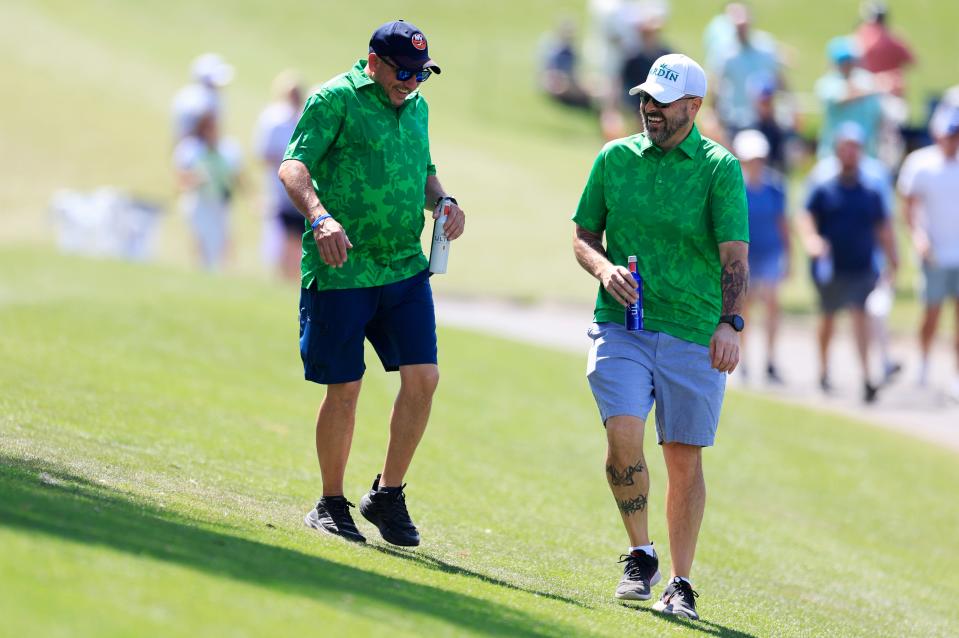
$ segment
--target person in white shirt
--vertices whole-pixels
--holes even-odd
[[[192,82],[178,91],[174,98],[172,107],[173,115],[174,139],[175,143],[192,133],[196,128],[200,115],[212,112],[217,119],[222,119],[222,102],[219,90],[230,83],[234,76],[234,68],[215,53],[205,53],[194,60],[191,67]]]
[[[933,145],[914,151],[904,161],[898,181],[898,189],[904,200],[904,216],[911,231],[914,248],[923,263],[925,311],[919,336],[922,359],[919,380],[921,386],[927,383],[929,357],[943,303],[950,298],[956,301],[957,320],[959,317],[959,108],[954,108],[935,123],[931,132],[935,140]],[[959,326],[954,344],[956,359],[957,371],[949,387],[949,395],[959,401]]]
[[[290,281],[298,281],[300,277],[300,260],[302,249],[302,237],[305,231],[304,218],[289,200],[285,188],[278,177],[278,170],[303,109],[304,99],[300,77],[292,71],[283,71],[273,82],[274,101],[261,112],[256,125],[254,144],[255,152],[264,165],[265,208],[264,213],[263,255],[268,263],[277,266],[282,277]]]

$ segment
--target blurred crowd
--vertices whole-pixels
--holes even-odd
[[[952,301],[959,313],[959,86],[930,101],[928,113],[909,114],[907,71],[918,61],[906,39],[890,27],[890,11],[881,1],[863,2],[854,32],[834,35],[825,51],[829,66],[810,91],[789,84],[790,70],[820,58],[788,49],[772,34],[757,28],[748,5],[731,1],[703,27],[704,67],[709,78],[709,96],[696,122],[702,133],[722,143],[741,160],[750,214],[750,304],[764,313],[765,365],[761,372],[743,366],[741,373],[775,385],[787,382],[775,358],[780,312],[779,287],[793,272],[789,247],[793,233],[809,258],[809,275],[817,291],[820,315],[817,333],[820,387],[827,395],[834,390],[828,359],[838,313],[849,313],[859,359],[863,399],[870,403],[904,368],[890,353],[887,320],[892,309],[899,258],[892,221],[898,208],[911,240],[911,253],[921,265],[924,313],[919,330],[919,358],[914,380],[922,387],[929,382],[929,361],[943,304]],[[565,17],[540,45],[539,87],[560,104],[594,113],[603,136],[609,140],[640,131],[643,126],[630,88],[643,82],[658,57],[674,51],[664,36],[671,10],[667,0],[589,0],[586,41],[580,54],[575,21]],[[801,210],[790,216],[789,177],[802,183]],[[956,370],[946,393],[959,402],[959,333],[954,340]]]
[[[234,68],[215,53],[206,53],[195,59],[191,67],[192,81],[177,93],[173,101],[173,162],[180,194],[180,206],[193,231],[198,261],[203,268],[213,270],[220,268],[228,259],[230,250],[230,209],[235,191],[243,187],[241,150],[237,141],[221,135],[224,108],[221,91],[234,77]],[[298,281],[300,274],[301,241],[304,230],[304,219],[288,199],[277,172],[302,111],[305,95],[301,80],[294,71],[282,71],[274,80],[272,88],[273,99],[259,115],[253,131],[253,150],[264,173],[262,252],[264,258],[285,280]]]

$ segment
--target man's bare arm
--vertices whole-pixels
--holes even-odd
[[[287,159],[280,166],[278,176],[286,189],[289,199],[311,224],[319,217],[329,214],[320,201],[313,187],[310,172],[304,163],[294,159]],[[331,217],[326,217],[312,230],[320,256],[327,265],[337,268],[343,265],[347,259],[347,251],[353,247],[342,225]]]
[[[749,280],[748,253],[748,243],[740,241],[730,241],[718,244],[722,269],[721,283],[722,287],[722,315],[741,314],[745,304]]]
[[[602,233],[595,233],[576,224],[573,242],[574,253],[579,264],[594,277],[598,279],[604,287],[620,304],[625,305],[636,302],[638,298],[635,282],[626,267],[616,265],[610,262],[602,242]]]

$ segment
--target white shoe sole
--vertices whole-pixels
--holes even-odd
[[[686,618],[692,620],[699,620],[699,616],[694,612],[690,613],[682,609],[677,609],[671,605],[666,605],[661,600],[658,601],[651,607],[654,611],[668,615],[672,615]]]

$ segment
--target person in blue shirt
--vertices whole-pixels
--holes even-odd
[[[733,141],[733,151],[740,161],[745,183],[749,220],[750,242],[749,260],[750,284],[744,316],[747,326],[752,324],[745,315],[756,302],[764,306],[766,318],[766,378],[769,383],[782,384],[782,379],[775,363],[775,347],[780,315],[779,285],[789,272],[789,226],[786,214],[786,193],[781,175],[768,167],[767,162],[770,152],[770,144],[761,131],[749,128],[737,134]]]
[[[819,296],[821,315],[818,336],[821,387],[826,394],[833,390],[828,371],[828,351],[833,334],[835,314],[841,310],[849,308],[863,377],[864,399],[869,404],[877,399],[878,386],[870,382],[868,357],[869,329],[865,308],[866,300],[876,285],[878,277],[875,255],[878,244],[885,254],[888,278],[894,282],[898,259],[889,214],[880,192],[863,180],[860,165],[865,140],[860,127],[844,126],[836,131],[835,153],[840,166],[840,174],[813,187],[806,202],[806,211],[798,219],[800,233],[806,250],[812,259],[813,278]]]

